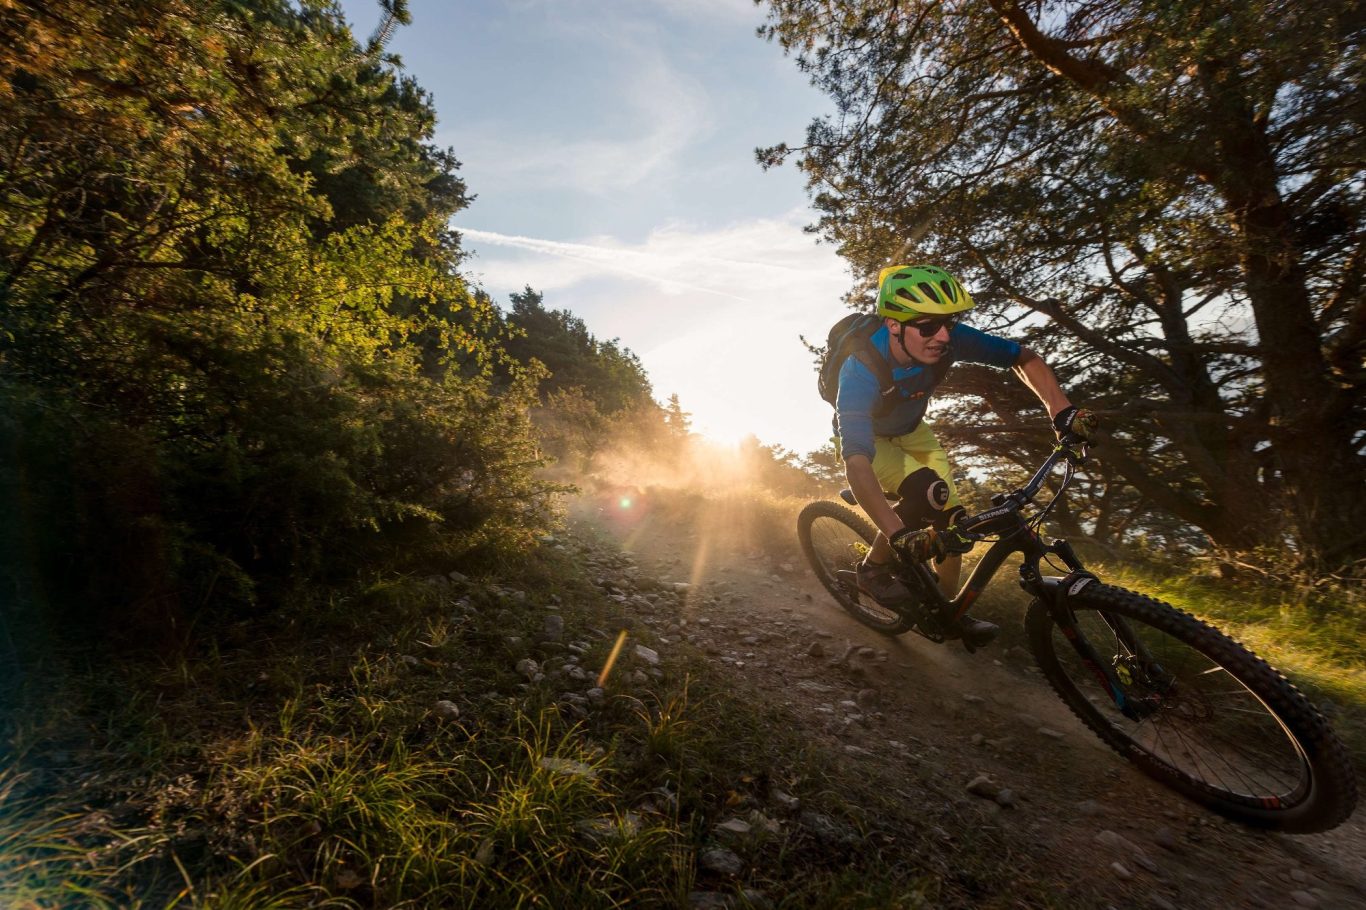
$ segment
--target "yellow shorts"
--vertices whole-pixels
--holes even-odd
[[[894,437],[875,436],[875,455],[871,465],[883,489],[889,492],[895,492],[904,478],[922,467],[930,467],[947,483],[950,495],[944,510],[948,511],[961,505],[947,456],[928,423],[924,420],[910,433]],[[834,437],[834,443],[837,457],[842,457],[839,437]]]

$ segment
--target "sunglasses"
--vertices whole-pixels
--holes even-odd
[[[906,327],[913,328],[922,338],[930,338],[938,334],[940,330],[946,327],[950,330],[960,321],[960,317],[955,315],[916,320],[904,323]]]

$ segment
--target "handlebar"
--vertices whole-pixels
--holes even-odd
[[[1084,438],[1070,434],[1056,445],[1051,453],[1032,477],[1023,487],[1006,494],[997,494],[992,497],[992,508],[961,519],[949,529],[970,540],[981,540],[993,531],[975,532],[971,529],[979,525],[989,524],[1007,515],[1018,512],[1033,501],[1043,486],[1044,482],[1059,462],[1066,462],[1069,468],[1063,483],[1063,489],[1070,481],[1073,469],[1087,461],[1091,444]]]

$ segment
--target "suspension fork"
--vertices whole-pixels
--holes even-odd
[[[1034,536],[1020,569],[1022,587],[1037,597],[1046,605],[1053,620],[1085,666],[1101,684],[1121,713],[1132,720],[1139,720],[1147,714],[1135,700],[1128,697],[1114,665],[1103,658],[1080,628],[1070,601],[1089,585],[1099,583],[1097,577],[1087,572],[1068,542],[1059,539],[1046,546]],[[1122,618],[1097,611],[1103,622],[1126,648],[1140,656],[1146,664],[1152,661],[1146,648],[1134,635]],[[1069,570],[1069,574],[1061,578],[1040,576],[1037,563],[1047,554],[1054,554],[1061,558]]]

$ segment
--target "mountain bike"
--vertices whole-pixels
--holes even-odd
[[[1088,456],[1086,444],[1059,444],[1024,487],[992,497],[992,508],[963,518],[948,530],[969,542],[992,542],[954,599],[943,596],[931,565],[900,563],[895,572],[914,597],[900,609],[884,608],[859,590],[853,569],[872,545],[876,532],[870,523],[847,507],[831,501],[810,502],[798,516],[798,536],[803,552],[824,587],[844,609],[865,626],[892,636],[912,630],[937,643],[953,638],[956,624],[1012,553],[1020,553],[1019,584],[1032,598],[1024,617],[1028,644],[1041,673],[1064,703],[1100,739],[1155,780],[1222,815],[1247,825],[1296,833],[1322,832],[1349,818],[1357,802],[1357,782],[1345,747],[1313,704],[1279,672],[1236,641],[1200,619],[1155,599],[1107,584],[1086,569],[1066,539],[1044,540],[1038,533],[1044,519]],[[1035,503],[1049,476],[1061,463],[1065,473],[1048,503]],[[853,506],[852,492],[840,495]],[[1058,574],[1043,574],[1042,563]]]

